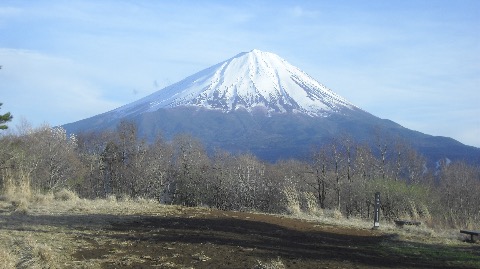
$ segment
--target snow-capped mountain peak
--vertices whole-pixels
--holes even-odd
[[[340,135],[348,134],[357,142],[367,145],[377,143],[371,138],[379,135],[404,141],[434,162],[446,156],[451,159],[468,160],[476,164],[480,159],[480,149],[466,146],[450,138],[435,137],[405,128],[389,120],[384,120],[356,107],[324,86],[308,75],[275,54],[257,50],[241,53],[227,60],[210,67],[141,99],[112,111],[61,126],[69,133],[99,132],[116,128],[120,122],[126,120],[138,126],[138,136],[152,142],[161,137],[171,141],[178,134],[190,134],[202,141],[210,153],[219,148],[233,153],[248,152],[264,160],[277,161],[281,159],[302,158],[311,154],[312,146],[331,142]]]
[[[263,108],[269,113],[283,113],[290,112],[307,114],[311,116],[320,116],[346,108],[353,109],[353,105],[299,69],[275,54],[255,49],[249,52],[243,52],[225,61],[201,71],[181,81],[160,90],[144,98],[115,110],[122,115],[155,111],[161,108],[170,108],[180,106],[194,106],[230,112],[239,109],[245,109],[251,111],[256,108]]]

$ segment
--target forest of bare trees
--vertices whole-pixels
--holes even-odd
[[[232,154],[219,150],[207,153],[201,142],[188,135],[180,135],[167,142],[159,136],[154,143],[148,143],[138,138],[136,125],[123,121],[115,131],[83,134],[68,136],[64,129],[45,126],[33,129],[26,126],[16,134],[3,134],[0,138],[0,189],[4,196],[14,192],[39,192],[44,193],[62,189],[74,190],[82,198],[135,197],[155,199],[162,203],[190,206],[205,206],[226,210],[241,210],[295,214],[303,213],[315,215],[329,210],[341,213],[344,217],[372,218],[374,192],[380,192],[382,196],[381,212],[385,220],[404,218],[420,220],[431,226],[472,228],[480,219],[480,168],[461,162],[442,161],[435,169],[427,168],[425,159],[408,145],[377,138],[376,146],[356,144],[348,135],[312,151],[312,155],[304,160],[285,160],[273,164],[262,161],[250,154]]]

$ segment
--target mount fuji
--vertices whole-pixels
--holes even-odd
[[[241,53],[227,60],[210,67],[141,99],[108,112],[62,126],[70,133],[74,133],[114,129],[121,120],[136,122],[141,136],[151,141],[160,134],[169,140],[178,134],[187,133],[201,140],[209,149],[220,148],[234,152],[250,152],[263,159],[273,161],[281,159],[307,157],[313,147],[330,141],[336,137],[347,134],[358,142],[373,144],[375,137],[384,136],[405,142],[433,161],[445,158],[472,161],[480,161],[480,149],[464,145],[450,138],[431,136],[405,128],[391,121],[378,118],[359,108],[323,85],[301,70],[275,54],[254,49],[249,52]]]
[[[170,108],[182,106],[189,107],[199,107],[226,112],[230,112],[244,109],[251,112],[257,108],[263,109],[268,113],[300,113],[312,116],[325,116],[345,108],[352,109],[353,105],[299,69],[275,54],[254,49],[249,52],[241,53],[230,59],[199,72],[181,81],[152,94],[144,98],[115,110],[114,113],[121,117],[128,115],[152,112],[162,108]]]

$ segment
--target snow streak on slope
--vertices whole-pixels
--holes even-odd
[[[345,108],[354,109],[353,105],[324,86],[299,69],[273,53],[253,50],[249,52],[241,53],[230,59],[199,72],[181,81],[156,92],[144,98],[115,110],[120,116],[155,111],[161,108],[170,108],[180,106],[194,106],[220,110],[227,112],[243,108],[249,111],[259,107],[264,109],[269,113],[278,113],[291,112],[302,113],[312,116],[322,116]]]

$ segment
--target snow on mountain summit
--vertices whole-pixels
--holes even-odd
[[[194,106],[220,110],[227,112],[243,108],[248,111],[260,107],[265,109],[270,113],[277,113],[294,112],[307,114],[311,116],[319,116],[345,108],[352,109],[353,105],[321,84],[311,77],[275,54],[255,49],[249,52],[240,53],[232,58],[201,71],[181,81],[160,90],[146,97],[117,109],[115,111],[121,114],[128,114],[155,111],[161,108],[170,108],[180,106]]]

